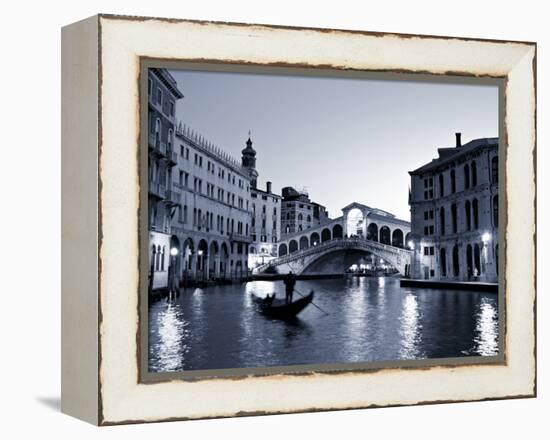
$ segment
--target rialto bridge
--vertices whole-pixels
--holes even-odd
[[[281,275],[290,271],[296,274],[321,274],[341,272],[355,262],[362,261],[365,257],[374,256],[394,267],[403,275],[409,274],[411,252],[408,247],[410,231],[410,223],[399,219],[387,212],[357,203],[352,203],[342,209],[343,215],[322,225],[282,237],[278,245],[278,257],[253,270],[255,274],[274,270]]]

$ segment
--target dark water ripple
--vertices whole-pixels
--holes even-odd
[[[483,292],[464,292],[438,289],[400,288],[398,278],[354,278],[331,280],[299,281],[296,286],[299,291],[305,293],[312,289],[316,292],[315,303],[331,314],[325,315],[311,305],[292,323],[267,319],[256,311],[250,292],[262,295],[276,291],[279,297],[285,297],[282,282],[259,281],[240,285],[210,287],[206,289],[188,289],[173,301],[162,300],[151,304],[149,315],[149,370],[153,372],[332,363],[454,357],[463,356],[488,356],[498,354],[498,308],[497,295]]]

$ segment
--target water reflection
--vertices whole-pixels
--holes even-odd
[[[257,297],[264,298],[269,294],[277,291],[277,283],[269,281],[256,281],[252,282],[246,283],[245,288],[245,292],[249,294],[249,296],[256,295]]]
[[[349,324],[346,326],[341,326],[345,336],[342,340],[343,345],[341,348],[342,356],[346,358],[351,362],[361,362],[366,343],[365,336],[366,336],[368,323],[370,319],[368,307],[368,296],[364,294],[365,290],[365,277],[353,277],[346,283],[346,292],[341,297],[344,320]]]
[[[402,338],[400,354],[402,359],[415,359],[423,357],[418,348],[420,343],[421,325],[419,321],[420,314],[417,299],[415,295],[409,293],[404,297],[402,312],[400,321],[401,323],[400,333]]]
[[[190,348],[187,344],[190,334],[187,328],[189,324],[183,317],[182,311],[178,308],[169,303],[165,309],[158,314],[156,331],[157,337],[157,341],[152,346],[151,352],[155,356],[159,371],[173,371],[181,368],[184,359]]]
[[[315,304],[330,313],[326,315],[310,304],[295,321],[285,322],[267,318],[258,312],[252,298],[253,293],[261,297],[275,292],[279,298],[284,298],[284,286],[282,282],[262,282],[188,290],[172,301],[159,301],[151,304],[149,315],[149,365],[151,371],[168,371],[311,364],[468,356],[485,356],[498,354],[498,304],[496,295],[479,292],[464,292],[414,288],[400,289],[399,280],[392,278],[364,278],[299,281],[296,286],[298,292],[315,291]]]
[[[476,327],[473,353],[484,356],[493,356],[498,354],[498,314],[497,310],[491,302],[486,298],[482,298],[481,303],[477,306],[476,321]]]

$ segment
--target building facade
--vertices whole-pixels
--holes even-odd
[[[185,126],[180,125],[176,131],[176,143],[178,150],[178,158],[172,174],[172,186],[179,194],[180,203],[174,210],[171,229],[173,244],[178,250],[178,256],[175,260],[178,281],[239,278],[248,275],[248,247],[251,242],[250,233],[250,181],[247,173],[238,162]]]
[[[150,290],[163,289],[191,281],[219,280],[246,276],[248,272],[248,248],[252,240],[250,236],[251,208],[251,177],[247,168],[188,127],[176,123],[175,102],[183,97],[171,75],[165,69],[149,69],[149,226]]]
[[[499,181],[498,146],[498,138],[475,139],[463,145],[461,141],[461,135],[457,132],[455,147],[438,149],[438,157],[427,164],[409,173],[411,177],[411,187],[409,197],[411,212],[411,237],[408,244],[414,252],[411,263],[411,278],[434,280],[498,282],[499,262],[498,257]]]
[[[300,232],[315,227],[322,225],[330,221],[328,214],[324,206],[310,200],[306,191],[299,191],[292,187],[283,187],[282,192],[281,219],[281,233],[282,237]]]
[[[168,271],[170,260],[171,214],[179,202],[177,194],[172,191],[172,173],[177,161],[177,154],[174,148],[175,131],[176,127],[175,106],[176,101],[184,96],[178,89],[176,82],[172,76],[164,69],[149,69],[148,86],[148,154],[149,163],[148,176],[148,202],[149,258],[150,266],[149,281],[151,290],[168,287]]]
[[[272,193],[272,186],[271,182],[267,182],[265,191],[257,188],[251,188],[251,205],[252,209],[251,232],[252,243],[249,250],[249,265],[251,269],[264,264],[277,257],[277,244],[281,236],[280,230],[281,224],[280,220],[281,210],[281,204],[282,196]]]
[[[249,254],[248,258],[249,266],[252,269],[271,260],[277,256],[277,246],[280,236],[280,228],[281,196],[272,193],[272,182],[267,182],[265,191],[258,188],[257,183],[259,174],[256,168],[256,153],[249,133],[249,137],[246,143],[246,147],[242,151],[242,167],[248,174],[250,180],[251,212],[251,226],[250,231],[251,237],[251,244],[249,247]]]

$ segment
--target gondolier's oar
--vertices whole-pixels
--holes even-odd
[[[313,305],[317,308],[324,313],[326,314],[324,315],[329,315],[329,313],[324,310],[313,302],[313,299],[311,302],[312,306]],[[305,296],[299,291],[295,288],[294,287],[294,291],[300,295],[300,296],[304,298]]]

